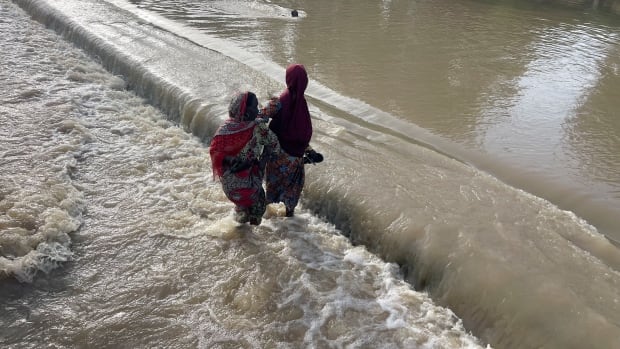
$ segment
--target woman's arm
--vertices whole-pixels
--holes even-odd
[[[257,118],[267,119],[272,118],[280,111],[282,107],[278,97],[272,97],[268,102],[266,107],[260,109]]]

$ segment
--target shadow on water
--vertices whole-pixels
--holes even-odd
[[[69,279],[76,262],[66,262],[59,268],[52,270],[47,274],[40,272],[34,277],[32,283],[23,283],[18,281],[14,278],[9,278],[3,279],[0,283],[0,303],[7,307],[16,302],[25,301],[32,301],[39,294],[48,294],[53,293],[60,294],[68,288],[69,284]]]

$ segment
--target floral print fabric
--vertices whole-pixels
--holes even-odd
[[[276,136],[268,128],[266,122],[257,122],[251,139],[236,157],[236,161],[246,161],[250,164],[249,168],[233,173],[228,170],[224,172],[221,178],[223,190],[226,195],[236,206],[237,221],[244,223],[249,221],[259,223],[266,209],[265,194],[262,184],[264,176],[265,165],[280,149]]]
[[[305,177],[303,157],[291,156],[281,149],[274,161],[269,162],[266,167],[266,195],[267,203],[276,203],[280,202],[284,203],[288,214],[292,214],[300,198],[302,190],[304,185]]]

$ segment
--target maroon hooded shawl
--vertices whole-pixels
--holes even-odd
[[[287,88],[280,96],[280,100],[282,107],[281,111],[274,117],[270,123],[270,128],[277,136],[281,147],[290,155],[298,157],[302,157],[306,148],[309,144],[312,134],[312,125],[310,115],[304,93],[308,84],[308,77],[304,66],[299,64],[290,64],[286,70],[286,80]]]

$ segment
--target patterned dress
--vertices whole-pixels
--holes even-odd
[[[288,217],[292,215],[301,195],[302,190],[304,186],[305,176],[303,157],[299,157],[291,156],[281,149],[275,159],[267,164],[266,174],[267,188],[266,197],[267,203],[276,203],[280,202],[284,203]]]
[[[265,193],[262,184],[264,176],[265,166],[266,162],[273,158],[273,154],[279,153],[279,146],[277,138],[269,129],[267,123],[257,119],[252,138],[238,154],[235,160],[242,162],[247,162],[250,166],[246,169],[233,173],[229,170],[225,172],[221,178],[224,194],[236,205],[235,210],[236,220],[241,223],[252,222],[259,225],[266,208]]]
[[[277,100],[271,100],[267,106],[261,110],[255,109],[257,103],[255,95],[249,92],[234,95],[229,107],[229,118],[218,130],[211,143],[210,148],[214,178],[221,181],[223,190],[228,199],[235,204],[235,219],[241,223],[259,224],[266,208],[265,193],[262,185],[266,163],[273,160],[280,150],[277,137],[269,128],[267,122],[269,117],[279,111],[280,105]]]

